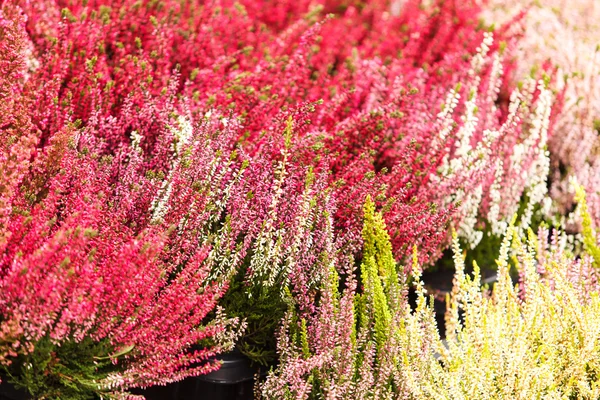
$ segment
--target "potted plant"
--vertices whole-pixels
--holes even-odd
[[[168,95],[146,96],[137,105],[139,113],[133,119],[126,109],[105,117],[125,132],[126,142],[110,141],[99,115],[71,121],[51,118],[52,126],[37,128],[37,109],[52,109],[52,99],[40,94],[50,87],[25,84],[27,38],[23,17],[18,9],[6,4],[2,7],[0,35],[11,38],[1,49],[2,62],[9,62],[11,74],[0,77],[2,104],[2,171],[0,178],[0,285],[0,369],[8,382],[36,397],[65,398],[124,397],[131,388],[164,384],[217,369],[219,365],[209,358],[232,347],[241,325],[217,312],[214,319],[207,318],[228,286],[228,275],[210,276],[217,252],[230,250],[229,231],[213,232],[213,218],[224,195],[223,188],[237,179],[244,165],[231,166],[235,159],[228,154],[227,135],[214,139],[212,133],[221,121],[213,119],[192,126],[191,117],[177,113],[184,106],[170,102]],[[212,345],[201,348],[191,347],[209,337]],[[92,64],[78,78],[85,79],[93,68]],[[43,68],[36,79],[44,78]],[[63,107],[78,107],[64,102]]]

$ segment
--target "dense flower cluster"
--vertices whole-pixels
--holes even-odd
[[[118,366],[99,373],[100,381],[84,376],[75,385],[94,386],[98,392],[167,382],[217,368],[207,358],[223,348],[223,344],[188,352],[201,339],[223,336],[232,322],[220,318],[208,325],[203,321],[227,287],[226,279],[208,279],[216,260],[217,250],[230,249],[234,243],[227,231],[213,233],[212,221],[218,217],[218,208],[227,196],[227,187],[233,184],[241,173],[228,165],[227,133],[217,137],[211,135],[219,121],[208,120],[192,128],[187,118],[176,113],[169,90],[162,99],[147,96],[137,126],[141,136],[145,131],[142,125],[155,125],[155,147],[159,153],[170,154],[168,164],[157,170],[146,164],[141,147],[116,145],[108,152],[102,133],[112,126],[127,125],[122,117],[107,118],[92,114],[84,125],[80,120],[63,122],[60,129],[45,132],[35,113],[56,109],[51,98],[44,104],[45,94],[52,85],[39,86],[32,77],[26,78],[26,46],[19,47],[19,35],[24,36],[24,20],[17,10],[7,6],[2,9],[2,17],[13,16],[14,20],[3,25],[2,35],[15,40],[5,41],[3,60],[8,73],[3,105],[11,111],[3,116],[2,141],[6,167],[18,166],[2,176],[2,228],[0,286],[0,307],[2,331],[2,365],[11,371],[13,361],[36,366],[36,343],[47,339],[56,347],[89,339],[106,345],[106,353],[90,355],[86,361],[91,367],[96,359],[109,359]],[[56,373],[65,361],[56,357],[42,374]],[[32,393],[36,395],[62,396],[61,391],[53,393]]]
[[[509,80],[514,68],[511,57],[518,35],[502,28],[491,34],[475,20],[480,8],[474,3],[435,2],[429,5],[416,0],[406,2],[397,17],[387,11],[387,2],[369,2],[367,6],[304,2],[280,2],[271,9],[250,1],[231,4],[219,1],[209,7],[183,6],[177,2],[92,2],[77,4],[48,1],[22,4],[33,44],[33,63],[42,65],[37,78],[48,82],[42,96],[57,103],[35,119],[44,122],[43,138],[67,121],[121,115],[128,119],[128,126],[105,126],[99,133],[111,148],[128,141],[134,130],[151,165],[164,165],[166,154],[155,149],[156,129],[139,130],[132,111],[144,103],[144,95],[157,95],[171,84],[176,94],[188,97],[189,111],[195,119],[207,113],[222,114],[224,123],[237,121],[241,146],[252,155],[279,152],[278,146],[271,147],[290,116],[294,119],[298,161],[327,172],[339,205],[334,226],[345,233],[350,246],[360,249],[360,206],[368,193],[383,207],[397,258],[407,256],[416,242],[423,260],[429,259],[446,240],[444,227],[452,211],[461,233],[475,245],[482,235],[473,230],[479,219],[506,219],[516,210],[523,190],[531,192],[532,203],[538,201],[543,191],[546,164],[544,151],[551,105],[544,85],[531,81],[518,91]],[[181,72],[173,78],[174,68]]]
[[[524,345],[519,367],[533,365],[526,352],[539,346],[519,323],[528,323],[539,340],[544,325],[560,321],[539,300],[573,295],[571,286],[588,282],[573,301],[572,318],[594,312],[600,259],[595,229],[600,219],[597,186],[599,176],[593,100],[595,56],[581,62],[593,72],[580,76],[559,56],[555,65],[533,58],[535,17],[547,21],[541,5],[529,10],[482,0],[269,1],[89,0],[0,1],[0,370],[37,397],[127,396],[128,389],[172,382],[219,368],[213,356],[234,346],[266,363],[279,356],[279,365],[261,389],[266,398],[325,398],[460,397],[476,364],[472,349],[483,349],[495,377],[508,377],[517,364],[491,365],[493,358],[503,356],[508,337],[491,335],[495,322]],[[457,273],[448,311],[449,348],[442,347],[419,275],[442,255],[453,232]],[[576,260],[561,235],[541,224],[539,240],[521,244],[520,233],[537,226],[550,205],[548,190],[558,206],[553,210],[566,217],[572,200],[562,195],[574,176],[584,186],[577,193],[585,253]],[[480,290],[478,278],[465,279],[458,240],[472,248],[493,235],[505,237],[500,260],[499,281],[492,297]],[[517,291],[508,280],[507,260],[510,241],[521,284]],[[590,41],[557,16],[557,24],[586,52]],[[541,364],[545,374],[532,394],[552,379],[563,379]],[[407,289],[413,283],[418,291],[416,308],[408,302]],[[594,392],[578,374],[576,394]],[[483,393],[494,392],[489,381],[472,382]],[[277,349],[255,348],[275,341],[274,328],[279,329]],[[555,330],[554,344],[565,340],[566,331]],[[573,76],[562,82],[562,70]]]
[[[374,213],[369,200],[365,206],[364,228],[366,256],[359,270],[362,282],[360,295],[353,277],[348,279],[343,292],[338,292],[338,277],[332,268],[316,314],[307,315],[297,311],[298,303],[292,303],[279,339],[282,362],[261,387],[262,397],[270,399],[309,399],[452,398],[524,399],[536,397],[594,399],[600,395],[597,381],[599,352],[598,334],[600,330],[597,271],[591,268],[591,254],[579,260],[563,251],[557,242],[548,243],[547,231],[540,230],[539,238],[530,231],[526,241],[512,223],[508,226],[498,260],[498,280],[491,293],[481,287],[480,267],[475,263],[472,276],[466,273],[458,238],[454,235],[453,246],[456,272],[446,314],[446,338],[441,340],[418,274],[413,275],[417,293],[417,305],[411,310],[406,297],[406,277],[396,269],[381,216]],[[513,286],[509,270],[512,266],[520,272],[520,287]]]
[[[600,102],[599,82],[598,78],[600,63],[598,52],[597,39],[600,28],[597,21],[600,11],[597,3],[592,0],[579,0],[566,3],[559,0],[544,0],[524,4],[520,1],[497,1],[493,0],[486,14],[487,19],[500,20],[510,18],[519,6],[529,6],[525,23],[525,30],[518,50],[520,75],[525,75],[542,67],[550,65],[557,69],[556,98],[562,105],[555,118],[554,134],[549,143],[551,157],[550,194],[560,215],[566,215],[571,212],[575,195],[569,181],[574,177],[584,186],[588,194],[591,214],[594,220],[600,221],[600,198],[598,191],[600,180],[600,142],[598,138]],[[572,217],[567,219],[569,230],[579,230]]]

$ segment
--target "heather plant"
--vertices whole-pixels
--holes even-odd
[[[571,231],[581,231],[580,222],[572,212],[575,198],[569,181],[575,177],[587,190],[591,217],[596,221],[600,219],[597,188],[600,175],[598,152],[599,145],[597,116],[599,108],[598,79],[598,58],[597,35],[599,27],[597,23],[599,9],[596,2],[587,0],[567,2],[556,0],[537,1],[491,1],[485,14],[487,18],[500,21],[510,18],[520,8],[527,8],[527,16],[524,20],[525,29],[518,51],[521,61],[518,66],[518,76],[525,76],[538,69],[548,66],[556,68],[559,78],[554,86],[561,107],[557,108],[553,130],[557,133],[548,141],[551,157],[550,194],[555,203],[552,212],[566,217],[567,228]]]
[[[401,58],[364,59],[359,51],[352,58],[352,72],[358,84],[351,96],[333,98],[345,104],[361,102],[356,114],[348,114],[334,129],[341,132],[330,140],[325,139],[325,148],[337,156],[330,165],[339,188],[340,208],[338,216],[352,232],[357,231],[356,218],[344,219],[343,213],[354,204],[361,204],[366,190],[374,197],[387,200],[382,209],[392,236],[396,257],[405,258],[414,244],[418,243],[423,253],[433,253],[445,241],[444,226],[452,212],[462,234],[473,246],[481,239],[481,222],[485,220],[495,234],[501,233],[507,222],[497,222],[515,212],[525,190],[529,200],[522,222],[527,227],[533,207],[544,196],[547,159],[545,150],[551,106],[548,91],[542,82],[529,81],[518,91],[510,93],[509,74],[512,68],[509,54],[515,39],[498,29],[496,42],[492,34],[477,28],[467,14],[476,15],[478,10],[472,3],[454,7],[450,2],[435,3],[431,10],[422,3],[420,9],[436,11],[416,11],[417,2],[407,2],[397,21],[389,22],[388,30],[397,23],[413,37],[421,38],[422,32],[429,32],[425,39],[405,40],[404,44],[383,42],[380,52],[386,52],[394,45],[403,53]],[[458,38],[467,37],[481,46],[475,48],[452,42],[446,47],[438,47],[453,34]],[[401,24],[409,15],[419,22],[405,26]],[[422,239],[414,234],[415,229],[424,234]],[[453,15],[452,24],[443,18]],[[415,226],[414,215],[422,224]],[[436,52],[443,49],[443,58]]]
[[[511,222],[502,242],[498,263],[498,281],[491,290],[481,286],[479,266],[475,262],[472,276],[465,272],[464,258],[457,235],[452,235],[456,270],[453,289],[447,300],[445,341],[440,339],[426,295],[418,275],[414,275],[417,297],[416,306],[411,309],[401,293],[407,287],[404,275],[390,267],[389,242],[381,228],[381,216],[372,217],[371,204],[365,206],[365,258],[359,270],[363,284],[361,294],[356,294],[356,281],[349,277],[342,293],[338,292],[339,278],[332,267],[328,281],[323,284],[318,307],[312,316],[298,312],[296,303],[292,301],[279,338],[282,364],[270,374],[261,389],[263,398],[311,399],[316,398],[461,398],[520,399],[541,397],[594,399],[598,397],[598,334],[600,327],[597,316],[600,305],[598,301],[597,270],[592,267],[592,255],[576,258],[559,243],[557,233],[550,236],[544,227],[536,237],[530,230],[526,238],[521,235],[522,230]],[[520,272],[520,282],[514,285],[509,272],[513,267]],[[389,277],[397,278],[395,289]]]
[[[244,165],[232,166],[236,158],[226,144],[228,135],[211,136],[220,121],[215,119],[192,125],[188,116],[177,113],[168,91],[161,100],[147,94],[137,120],[163,127],[153,130],[156,153],[164,156],[161,170],[146,161],[143,143],[146,130],[130,131],[131,143],[110,146],[110,141],[99,132],[128,125],[127,113],[106,120],[95,113],[86,121],[65,122],[55,131],[37,119],[47,98],[39,93],[50,89],[33,84],[26,58],[30,57],[23,16],[12,6],[2,7],[2,67],[2,102],[8,113],[2,113],[2,160],[7,172],[2,174],[1,196],[0,293],[1,368],[11,382],[28,390],[35,397],[68,398],[113,397],[126,396],[126,389],[170,382],[216,369],[219,365],[209,357],[232,347],[242,322],[227,318],[218,310],[212,322],[205,318],[227,289],[227,275],[209,278],[214,265],[225,252],[235,269],[237,255],[232,234],[228,229],[215,230],[229,189],[243,174]],[[193,350],[195,343],[211,338],[213,346]]]
[[[24,317],[5,315],[7,359],[17,370],[8,369],[12,381],[31,390],[68,396],[67,387],[75,386],[78,397],[90,391],[162,384],[219,367],[215,361],[193,365],[233,345],[232,336],[226,328],[236,321],[227,321],[218,310],[216,322],[204,328],[202,322],[228,288],[228,279],[241,270],[248,275],[243,284],[258,281],[277,296],[265,298],[262,292],[257,300],[266,303],[279,298],[280,285],[294,280],[298,295],[310,292],[310,282],[293,279],[299,268],[314,272],[312,279],[319,279],[320,214],[327,215],[328,199],[322,180],[307,168],[290,163],[292,124],[289,120],[280,160],[274,155],[256,156],[251,164],[233,149],[239,124],[214,112],[205,113],[195,124],[193,116],[179,114],[191,108],[188,103],[175,101],[176,71],[164,92],[154,97],[150,90],[143,91],[143,101],[135,105],[129,96],[122,110],[105,119],[98,109],[57,132],[36,132],[41,152],[30,161],[29,175],[11,181],[10,226],[4,231],[13,235],[5,250],[5,269],[11,263],[12,273],[6,275],[6,311],[18,303],[32,314]],[[81,365],[98,357],[116,362],[119,357],[140,358],[139,377],[126,369],[127,361],[105,371],[90,365],[95,374],[70,383],[77,371],[62,366],[25,375],[22,369],[35,356],[40,365],[55,365],[55,355],[52,362],[41,361],[55,350],[48,344],[69,348],[69,352],[95,350],[120,346],[120,329],[130,333],[137,328],[145,346],[126,344],[124,354],[82,354]],[[58,268],[52,275],[64,291],[53,290],[54,305],[48,306],[38,285],[47,270],[25,266],[19,271],[14,257],[31,256],[26,265],[36,265],[36,247],[58,234],[57,245],[65,247],[65,259],[56,266],[53,258],[39,263],[47,268]],[[70,310],[64,303],[72,296],[76,305],[83,293],[88,293],[90,305],[83,310]],[[148,330],[155,325],[166,329],[153,337],[137,326],[141,312]],[[29,233],[29,229],[47,221],[58,231]],[[166,306],[152,310],[152,298],[164,292]],[[216,344],[210,348],[186,354],[186,350],[198,342]],[[269,305],[264,313],[279,322],[276,307]],[[66,315],[58,333],[53,333],[54,319]],[[32,320],[28,329],[39,331],[33,336],[22,327],[23,318]],[[156,366],[142,362],[144,357],[163,358]],[[113,140],[118,132],[130,132],[126,142]],[[245,301],[240,317],[253,322]],[[80,243],[61,232],[74,230],[80,239]],[[251,326],[250,335],[272,335]],[[133,261],[137,271],[119,272]],[[30,377],[51,376],[47,381],[35,382]],[[223,302],[229,314],[237,315],[227,301]],[[30,214],[36,211],[38,219],[30,226]],[[86,275],[77,274],[80,263],[84,263]],[[78,214],[84,210],[90,214],[90,222]],[[17,94],[33,89],[26,86],[17,88]],[[119,256],[121,241],[128,255]],[[183,303],[179,296],[195,292]],[[80,258],[69,255],[77,246]],[[166,339],[171,347],[159,352]],[[107,92],[98,92],[101,104]],[[91,284],[99,286],[96,290],[85,290]],[[57,371],[67,378],[56,380]],[[145,262],[135,261],[140,252]],[[50,349],[42,354],[36,353],[37,349]],[[92,339],[91,345],[77,346]],[[21,101],[23,107],[36,105]],[[178,311],[167,309],[179,305]],[[120,328],[120,320],[128,322]],[[177,334],[184,335],[178,343]],[[131,285],[136,291],[125,289]]]
[[[330,220],[334,211],[334,206],[325,176],[316,175],[311,168],[291,162],[294,146],[291,141],[294,128],[290,118],[282,136],[284,143],[278,160],[257,160],[248,167],[247,179],[240,182],[240,187],[232,196],[228,210],[231,227],[240,233],[240,243],[248,247],[247,255],[232,283],[232,287],[221,303],[229,315],[244,317],[248,324],[247,334],[243,335],[238,343],[238,349],[252,360],[264,365],[275,361],[275,343],[274,334],[286,309],[283,299],[284,288],[290,290],[295,296],[305,299],[305,304],[309,307],[314,292],[322,278],[324,258],[332,257],[329,240]]]
[[[473,41],[482,45],[470,50],[472,57],[465,60],[449,49],[442,60],[427,60],[424,70],[404,63],[404,59],[388,61],[382,64],[365,63],[364,80],[374,81],[376,90],[366,87],[366,112],[361,112],[361,119],[349,118],[341,126],[350,133],[335,145],[336,156],[332,169],[342,175],[342,182],[355,182],[365,176],[377,173],[374,188],[383,187],[382,191],[372,193],[373,197],[387,198],[390,203],[383,207],[397,257],[410,253],[411,243],[417,243],[425,249],[436,249],[432,244],[444,242],[443,225],[451,209],[460,232],[474,246],[481,238],[481,223],[487,219],[488,230],[498,234],[507,226],[506,218],[518,209],[524,190],[528,193],[528,202],[522,221],[524,227],[528,225],[533,207],[544,196],[547,159],[545,150],[551,106],[548,91],[541,82],[529,81],[521,89],[510,94],[506,87],[505,72],[511,68],[506,52],[508,45],[501,31],[495,33],[501,38],[495,42],[491,33],[476,30],[466,18],[453,28],[459,37],[471,35]],[[420,243],[411,226],[404,224],[406,231],[399,227],[404,219],[411,220],[411,215],[418,215],[423,224],[417,228],[426,234],[427,240]],[[455,10],[446,3],[437,5],[441,14],[454,12],[464,17],[464,9]],[[447,31],[433,29],[432,47]],[[343,193],[339,196],[348,204],[357,204],[356,198]],[[377,120],[377,130],[364,129],[365,125],[372,125]],[[511,99],[504,104],[500,103],[500,96]],[[344,147],[353,149],[349,155],[344,154]],[[463,206],[447,209],[451,203]],[[446,86],[438,84],[441,75]],[[441,107],[441,113],[430,112]],[[437,21],[434,16],[426,21]]]
[[[319,276],[316,259],[320,253],[320,216],[330,207],[323,172],[313,173],[310,167],[289,158],[298,145],[291,142],[293,120],[285,120],[286,138],[272,136],[265,141],[272,146],[270,151],[252,154],[253,162],[242,161],[244,150],[235,153],[236,140],[249,127],[233,107],[225,107],[223,103],[198,105],[197,89],[181,102],[178,97],[188,89],[196,79],[203,84],[215,84],[210,90],[226,91],[227,74],[215,82],[206,74],[210,71],[222,73],[216,66],[222,61],[206,59],[192,71],[185,62],[176,63],[179,54],[201,45],[181,32],[181,26],[170,19],[168,10],[149,4],[144,8],[133,2],[113,3],[63,4],[59,2],[22,3],[30,23],[27,28],[36,47],[35,55],[45,61],[34,71],[35,79],[53,82],[42,87],[26,86],[22,90],[36,96],[44,107],[33,108],[30,116],[40,127],[39,146],[46,148],[60,127],[72,121],[92,136],[98,147],[96,157],[116,157],[122,162],[133,156],[137,167],[122,170],[134,183],[140,174],[152,183],[128,211],[136,226],[177,226],[177,235],[199,235],[198,239],[184,241],[185,251],[191,251],[203,243],[209,243],[211,259],[207,279],[219,280],[224,288],[229,277],[237,276],[233,290],[222,302],[228,313],[248,317],[249,331],[240,342],[241,349],[252,348],[257,336],[272,336],[272,329],[259,329],[252,322],[261,322],[263,314],[272,316],[272,324],[278,323],[277,305],[281,286],[293,280],[295,269],[304,268],[315,271],[314,280]],[[240,24],[250,24],[242,9],[231,6],[223,15],[216,7],[202,10],[177,6],[178,18],[206,20],[210,28],[228,26],[231,19]],[[247,289],[242,298],[257,290],[256,300],[268,305],[265,313],[248,315],[248,302],[232,300]],[[189,167],[204,158],[195,152],[202,149],[206,156],[212,151],[217,154],[201,173]],[[194,196],[204,195],[212,200],[196,209]],[[214,50],[215,55],[229,49],[225,39],[213,42],[223,50]],[[202,141],[193,142],[198,124],[204,125]],[[297,282],[298,293],[310,290],[310,282]],[[137,23],[145,18],[154,22],[142,26]],[[126,20],[120,17],[125,10],[130,11]],[[138,36],[130,36],[130,31],[139,29]],[[232,54],[242,57],[245,53],[235,50]],[[180,263],[178,256],[166,263]],[[183,86],[182,74],[190,75]],[[232,36],[216,32],[214,37]],[[226,65],[231,61],[217,55]],[[235,104],[235,99],[229,98],[227,104]],[[279,127],[276,119],[270,129]],[[204,61],[209,62],[205,71],[202,67]],[[168,50],[181,48],[179,53]],[[187,215],[189,205],[193,214]],[[199,178],[206,173],[206,181]],[[43,24],[38,19],[47,17]],[[265,288],[256,288],[257,282]]]
[[[195,119],[192,107],[176,98],[179,79],[177,69],[168,73],[149,62],[141,50],[136,56],[122,52],[117,66],[108,64],[116,58],[110,50],[91,43],[111,30],[105,15],[98,18],[73,20],[73,14],[64,9],[56,24],[56,41],[30,33],[44,62],[36,70],[28,71],[29,47],[25,19],[16,7],[6,7],[2,61],[7,73],[2,82],[7,111],[1,132],[6,139],[2,154],[7,169],[2,186],[2,293],[3,360],[11,381],[38,396],[85,397],[95,392],[109,395],[110,391],[170,382],[218,368],[218,363],[208,357],[232,347],[241,320],[227,320],[215,305],[228,288],[228,280],[243,264],[253,228],[261,225],[261,208],[248,209],[254,193],[239,181],[248,165],[233,149],[238,124],[212,112]],[[270,172],[268,158],[252,167],[252,173]],[[227,200],[236,189],[244,191],[238,204]],[[225,215],[228,206],[238,217],[233,225]],[[265,201],[270,195],[255,185],[253,191]],[[59,361],[65,358],[73,360],[84,373]],[[212,343],[207,349],[191,350],[197,342]],[[42,11],[52,3],[25,4]],[[45,368],[27,370],[33,363]],[[208,313],[217,318],[207,325]],[[33,74],[30,81],[25,80],[26,72]],[[109,362],[96,366],[98,359]],[[67,349],[69,356],[56,350]]]
[[[480,289],[477,265],[472,278],[463,274],[462,256],[457,247],[455,287],[451,296],[447,316],[447,348],[441,349],[441,362],[444,367],[442,382],[448,396],[456,397],[472,396],[486,398],[528,398],[544,395],[553,398],[597,398],[598,333],[599,325],[596,317],[599,307],[597,288],[586,291],[589,296],[582,296],[581,288],[590,285],[589,275],[581,272],[590,267],[589,255],[581,261],[557,250],[550,250],[543,261],[538,261],[538,240],[532,233],[524,243],[515,228],[511,226],[503,242],[498,262],[499,278],[490,296]],[[518,287],[513,286],[508,271],[511,263],[522,273]]]
[[[216,369],[219,363],[208,360],[210,356],[231,348],[241,323],[227,319],[218,311],[212,322],[204,318],[212,311],[227,288],[227,277],[209,278],[214,265],[226,252],[234,267],[237,254],[228,229],[214,230],[213,211],[218,209],[230,182],[234,182],[243,171],[233,171],[221,158],[214,142],[198,133],[190,143],[183,144],[181,156],[176,152],[167,176],[159,177],[143,166],[137,150],[132,147],[110,156],[102,155],[89,132],[92,128],[80,129],[70,127],[54,137],[29,165],[30,172],[14,187],[9,209],[8,230],[11,234],[4,244],[2,255],[0,307],[3,341],[8,347],[2,354],[2,367],[12,382],[27,389],[35,397],[88,398],[95,393],[110,397],[130,388],[163,384]],[[212,338],[213,346],[193,350],[194,344]],[[173,123],[177,131],[186,130],[181,121]],[[182,154],[193,148],[194,160]]]
[[[407,398],[411,393],[411,386],[435,384],[424,380],[429,369],[441,367],[432,355],[437,333],[433,315],[428,309],[422,291],[417,268],[413,268],[414,277],[421,295],[416,311],[411,312],[406,296],[406,276],[403,269],[397,266],[391,251],[392,247],[381,214],[376,212],[372,201],[368,197],[364,209],[363,239],[365,244],[363,260],[357,272],[350,267],[344,280],[343,291],[339,292],[340,278],[336,271],[340,267],[332,260],[318,296],[318,304],[312,313],[303,311],[302,302],[290,297],[290,307],[279,335],[278,348],[280,355],[280,365],[268,375],[266,382],[260,387],[262,397],[275,399],[342,398]],[[361,285],[356,282],[359,274]]]
[[[418,244],[421,261],[434,260],[447,241],[447,222],[460,222],[459,232],[474,245],[480,239],[483,220],[497,233],[501,232],[525,190],[533,205],[542,194],[545,161],[544,146],[550,105],[546,89],[536,81],[529,82],[520,90],[514,91],[512,55],[519,35],[504,26],[488,34],[477,18],[481,10],[476,2],[406,1],[397,13],[389,14],[390,2],[280,2],[274,3],[217,1],[206,7],[173,1],[139,2],[131,0],[75,2],[46,0],[19,3],[28,17],[27,28],[33,44],[32,57],[39,65],[32,78],[48,82],[40,95],[53,105],[37,110],[33,120],[43,128],[43,138],[69,120],[124,116],[130,125],[123,129],[109,125],[98,132],[110,147],[129,141],[132,129],[140,138],[146,161],[161,169],[166,153],[156,146],[156,128],[131,111],[147,103],[147,95],[158,95],[166,89],[189,98],[189,112],[195,121],[210,112],[239,125],[237,141],[249,155],[279,154],[278,136],[291,116],[294,120],[295,161],[314,165],[316,174],[326,174],[338,204],[334,224],[350,248],[359,253],[361,246],[360,224],[361,206],[368,193],[383,210],[397,259],[410,257],[413,244]]]

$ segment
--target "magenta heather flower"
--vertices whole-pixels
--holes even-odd
[[[233,268],[237,267],[234,237],[228,230],[217,230],[229,187],[242,175],[243,166],[236,162],[227,134],[212,135],[222,123],[214,117],[192,125],[190,117],[178,114],[172,86],[160,97],[143,92],[144,103],[129,98],[123,105],[122,114],[106,117],[97,108],[84,120],[58,120],[50,116],[62,106],[47,95],[53,85],[39,86],[34,83],[45,73],[43,64],[25,80],[27,45],[23,17],[15,7],[2,8],[2,52],[2,104],[3,166],[8,172],[1,177],[0,308],[0,359],[4,369],[36,367],[44,349],[50,346],[50,362],[40,377],[70,370],[69,362],[55,355],[72,345],[85,373],[74,387],[102,393],[169,382],[213,370],[219,366],[208,358],[232,345],[225,330],[239,331],[239,324],[221,317],[211,322],[207,318],[227,288],[227,275],[210,278],[220,252],[228,252]],[[34,395],[68,396],[68,385],[51,390],[40,385]],[[133,144],[114,142],[111,134],[129,131]],[[208,343],[197,350],[191,347],[201,342]],[[101,104],[107,90],[97,94]],[[148,157],[150,141],[155,158]],[[41,120],[40,112],[50,113]],[[94,342],[94,351],[87,349]]]
[[[13,119],[23,113],[23,130],[31,129],[31,138],[23,143],[11,141],[2,156],[18,150],[21,172],[6,182],[2,256],[0,260],[0,311],[3,336],[2,361],[8,370],[31,364],[47,347],[51,365],[66,369],[53,349],[73,349],[90,371],[76,387],[101,393],[170,382],[216,369],[219,365],[208,358],[232,345],[242,321],[228,320],[219,311],[214,322],[207,318],[228,288],[228,280],[249,259],[248,279],[269,284],[295,282],[295,293],[309,297],[321,274],[318,259],[324,254],[323,219],[331,218],[331,201],[324,174],[292,159],[293,120],[289,120],[285,138],[273,139],[273,151],[255,154],[251,161],[243,150],[235,151],[236,141],[245,128],[233,112],[215,108],[199,114],[193,99],[179,97],[180,68],[169,74],[163,89],[155,92],[151,84],[154,69],[140,57],[124,56],[118,68],[102,73],[103,51],[88,59],[81,69],[70,46],[62,47],[73,34],[87,47],[86,24],[64,11],[56,32],[61,38],[39,57],[46,59],[27,81],[14,78],[9,97]],[[123,81],[98,87],[104,73],[119,76],[121,66],[128,69]],[[22,48],[16,39],[14,48],[7,51],[17,67],[23,69]],[[22,19],[15,8],[13,30],[18,40],[25,40]],[[40,383],[39,390],[59,390],[34,395],[65,395],[66,387],[46,388]],[[310,281],[295,280],[295,275],[302,271],[315,271]],[[52,366],[38,374],[43,377],[56,373]],[[55,83],[39,86],[32,82],[49,80]],[[129,92],[111,92],[129,86]],[[203,343],[199,351],[191,348]]]
[[[108,151],[135,138],[147,163],[157,170],[167,164],[169,148],[158,138],[167,121],[147,124],[148,113],[158,114],[151,96],[186,96],[192,121],[212,112],[222,116],[222,123],[239,123],[236,140],[248,155],[278,154],[278,137],[290,115],[294,121],[295,162],[313,166],[316,174],[326,174],[339,207],[334,222],[337,231],[344,233],[350,249],[360,250],[360,204],[371,194],[384,212],[397,258],[407,258],[414,243],[419,245],[421,260],[433,260],[447,241],[446,225],[451,220],[471,243],[478,242],[483,221],[507,218],[516,210],[522,192],[531,192],[532,204],[539,199],[544,182],[533,178],[545,174],[544,146],[548,105],[543,87],[534,82],[512,95],[513,52],[518,39],[520,18],[489,35],[479,24],[477,2],[406,1],[397,13],[390,14],[388,1],[369,2],[365,5],[352,2],[281,2],[265,4],[252,1],[211,3],[211,7],[183,6],[178,2],[94,1],[76,4],[47,0],[20,4],[28,18],[27,29],[34,48],[32,54],[41,66],[31,78],[46,82],[39,96],[51,105],[40,109],[31,116],[42,131],[42,143],[67,121],[100,124],[97,131]],[[542,127],[542,135],[531,128],[537,120]],[[115,125],[112,118],[122,118],[127,124]],[[505,221],[493,230],[502,232]],[[147,106],[145,115],[136,112]]]

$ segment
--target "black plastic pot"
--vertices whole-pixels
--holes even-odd
[[[0,400],[31,400],[31,396],[25,391],[16,389],[13,385],[6,381],[4,377],[2,377],[2,383],[0,383]]]
[[[238,352],[234,351],[218,358],[222,361],[222,365],[220,369],[209,374],[197,377],[196,392],[197,399],[234,400],[252,400],[255,380],[255,376],[264,376],[267,369],[253,366],[248,358]]]
[[[135,391],[145,396],[147,400],[252,400],[255,380],[255,376],[265,376],[267,369],[253,366],[248,358],[236,351],[228,353],[215,357],[223,363],[220,369],[209,374],[191,378],[163,387],[153,387],[143,391]]]

